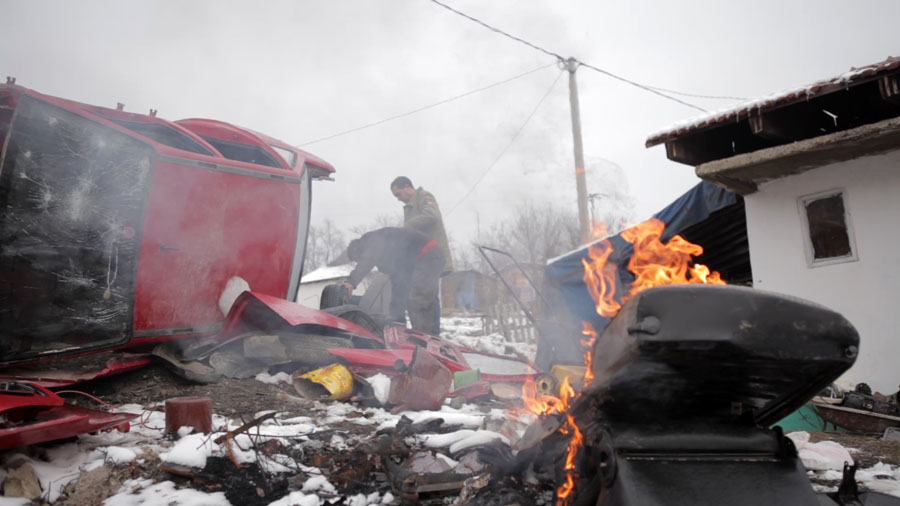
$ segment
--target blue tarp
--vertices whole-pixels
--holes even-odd
[[[599,333],[605,328],[609,319],[598,315],[591,297],[583,281],[584,270],[582,260],[587,257],[587,246],[550,261],[545,269],[544,286],[551,313],[569,329],[565,332],[560,329],[542,329],[537,355],[537,364],[546,369],[553,363],[581,363],[583,356],[577,333],[583,321],[589,322]],[[661,240],[665,241],[694,225],[707,219],[711,213],[737,203],[739,197],[734,193],[704,181],[697,185],[653,216],[667,224]],[[621,233],[595,242],[608,239],[615,249],[608,261],[619,265],[617,293],[621,293],[633,280],[633,276],[626,267],[632,252],[632,246],[621,238]],[[576,328],[575,335],[568,335]]]

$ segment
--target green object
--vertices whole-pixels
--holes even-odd
[[[781,426],[785,432],[798,431],[844,431],[846,430],[822,419],[818,414],[814,406],[810,403],[808,403],[772,425],[774,426]]]
[[[471,369],[455,372],[453,377],[454,389],[459,389],[465,386],[480,380],[481,378],[479,369]]]

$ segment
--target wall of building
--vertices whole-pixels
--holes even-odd
[[[853,382],[866,382],[875,390],[890,394],[897,391],[900,383],[900,257],[900,150],[826,166],[801,174],[767,182],[755,193],[745,197],[748,233],[754,287],[789,294],[814,301],[841,312],[860,331],[860,355],[855,365],[843,378]],[[807,260],[804,219],[797,201],[800,197],[835,189],[844,189],[847,218],[855,241],[857,259],[853,261],[810,267]]]

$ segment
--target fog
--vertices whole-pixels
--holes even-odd
[[[402,212],[387,186],[395,176],[405,175],[435,194],[443,209],[449,235],[458,242],[472,240],[477,218],[482,228],[507,216],[519,201],[576,207],[567,75],[561,75],[552,57],[491,31],[426,0],[365,1],[157,2],[12,0],[4,2],[0,54],[0,72],[37,91],[99,105],[125,104],[128,111],[146,112],[153,107],[167,120],[202,116],[239,124],[302,147],[336,166],[335,182],[316,182],[313,200],[313,224],[329,218],[344,229],[371,221],[376,215]],[[575,58],[640,83],[695,94],[751,98],[829,77],[898,53],[895,23],[900,17],[900,3],[891,0],[858,2],[822,1],[684,2],[498,1],[448,0],[447,4],[550,51]],[[635,218],[648,217],[698,182],[691,167],[667,161],[663,147],[644,149],[644,139],[651,133],[699,112],[583,67],[577,72],[586,157],[604,161],[588,172],[588,192],[596,195],[597,214],[605,214],[603,195],[619,195],[611,202],[631,202]],[[318,142],[312,141],[439,102],[536,69],[526,76],[408,116]],[[726,107],[735,101],[679,96],[707,110]]]

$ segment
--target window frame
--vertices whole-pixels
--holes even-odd
[[[825,191],[803,195],[797,198],[798,209],[801,216],[801,225],[803,233],[804,249],[808,268],[812,268],[843,263],[858,261],[859,259],[853,224],[851,218],[852,214],[849,207],[849,200],[846,188],[835,188]],[[807,203],[835,196],[840,196],[844,211],[844,225],[846,230],[850,251],[848,255],[824,258],[819,259],[815,258],[815,252],[810,231],[809,216],[807,212]]]

